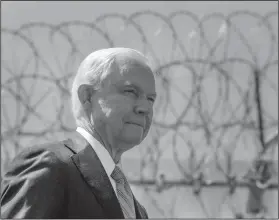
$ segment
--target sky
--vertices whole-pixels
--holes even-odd
[[[200,17],[215,12],[220,12],[224,14],[228,14],[236,10],[248,10],[264,14],[267,12],[277,10],[278,6],[278,1],[256,1],[252,2],[248,1],[236,1],[232,2],[226,1],[212,1],[208,2],[202,1],[134,1],[98,1],[90,2],[74,1],[70,2],[50,1],[46,2],[27,1],[23,2],[11,1],[1,1],[1,24],[2,28],[15,29],[29,22],[44,22],[52,24],[57,24],[61,22],[77,20],[90,21],[95,20],[99,15],[118,12],[117,13],[129,15],[135,12],[145,10],[151,10],[166,15],[172,12],[180,10],[188,10],[194,13]],[[164,61],[170,59],[170,55],[169,51],[171,47],[169,34],[160,23],[156,21],[152,22],[148,19],[143,19],[142,24],[150,37],[153,46],[159,58]],[[138,44],[138,40],[134,38],[133,32],[129,30],[128,34],[120,32],[118,24],[112,23],[109,27],[112,36],[114,36],[117,45],[127,45],[141,48]],[[53,65],[52,52],[44,40],[46,36],[44,30],[37,29],[32,34],[33,39],[38,43],[45,54],[51,65]],[[192,29],[192,25],[187,21],[182,19],[174,21],[181,36],[190,36]],[[269,99],[264,99],[264,105],[278,120],[278,101],[272,101],[277,97],[268,93]],[[94,46],[79,41],[80,45],[84,48],[84,55],[94,48],[102,47],[103,43],[102,39],[93,38],[98,42],[94,42]],[[207,32],[212,34],[208,37],[215,37],[222,23],[218,22],[208,24]],[[191,85],[184,86],[185,80],[190,82],[186,75],[182,76],[175,73],[178,85],[187,89],[191,88]],[[205,86],[207,94],[212,94],[213,98],[217,91],[213,81],[209,80]],[[242,19],[239,24],[243,30],[250,30],[250,20]],[[16,52],[15,59],[20,60],[28,53],[24,48]],[[239,83],[248,81],[247,75],[239,73],[236,77]],[[54,95],[49,101],[41,105],[41,111],[46,110],[56,97]],[[58,55],[63,58],[64,46],[59,44],[55,50]],[[245,54],[239,47],[239,43],[234,43],[231,48],[236,48],[234,52],[240,54]],[[278,79],[278,69],[271,72],[271,80],[276,82]],[[34,93],[35,96],[48,90],[42,85],[36,88],[37,93]],[[8,48],[4,46],[5,54],[9,54],[16,46],[10,44]],[[182,99],[176,95],[174,102],[176,106],[181,106]],[[242,149],[238,154],[239,158],[251,155],[249,150],[244,154]],[[51,118],[55,113],[51,109],[44,113]],[[255,45],[260,42],[262,36],[258,35],[257,38],[250,38],[255,41]],[[84,37],[82,33],[75,32],[74,34],[77,38]],[[259,47],[258,49],[262,50],[260,56],[265,56],[265,48]],[[192,41],[187,45],[194,48],[196,42]],[[36,122],[32,122],[29,126],[33,127],[37,126]],[[168,156],[172,152],[166,151],[164,155]],[[130,155],[135,155],[135,151],[131,151]],[[174,73],[179,72],[179,70],[173,70]],[[167,120],[171,120],[171,115]]]
[[[104,13],[115,12],[129,14],[136,11],[145,10],[154,10],[161,13],[167,14],[173,11],[182,9],[191,11],[199,15],[205,14],[218,11],[225,14],[235,10],[251,10],[257,12],[264,12],[278,9],[278,1],[253,1],[255,2],[247,1],[212,1],[208,2],[204,1],[91,1],[93,2],[85,1],[71,1],[67,2],[59,1],[51,2],[53,1],[1,1],[1,21],[2,27],[13,27],[15,28],[26,22],[35,21],[47,21],[51,23],[55,23],[67,20],[84,20],[89,21],[94,17]]]

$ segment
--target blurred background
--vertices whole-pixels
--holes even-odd
[[[80,1],[66,2],[34,2],[1,1],[1,160],[2,174],[10,160],[23,148],[42,143],[69,138],[74,135],[75,127],[70,104],[70,91],[72,80],[81,61],[92,51],[109,47],[129,47],[139,50],[149,58],[157,75],[157,88],[159,96],[154,107],[154,119],[153,126],[148,136],[141,145],[123,155],[122,163],[135,195],[146,208],[150,218],[278,218],[278,1],[239,2],[213,1],[125,2],[84,2]]]

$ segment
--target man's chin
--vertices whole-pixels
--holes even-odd
[[[138,134],[134,136],[129,135],[131,136],[127,136],[123,138],[127,144],[128,143],[131,144],[133,146],[138,145],[143,141],[142,137],[143,136]]]

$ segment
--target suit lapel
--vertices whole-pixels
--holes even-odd
[[[92,191],[95,195],[98,201],[102,207],[107,218],[124,218],[121,208],[112,186],[108,177],[98,157],[95,152],[92,148],[88,142],[87,145],[83,150],[72,156],[73,162],[74,162],[84,178],[91,188]]]

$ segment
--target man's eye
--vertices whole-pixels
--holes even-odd
[[[153,98],[149,98],[147,99],[153,103],[155,102],[155,99]]]
[[[136,91],[131,89],[127,90],[126,90],[123,92],[130,94],[137,95]]]

